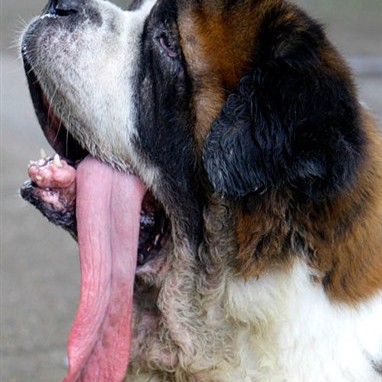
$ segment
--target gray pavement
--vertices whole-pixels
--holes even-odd
[[[1,238],[0,321],[1,326],[0,351],[0,382],[17,382],[32,381],[45,382],[60,381],[65,372],[66,339],[76,307],[79,290],[79,271],[76,245],[67,234],[48,223],[33,208],[22,201],[18,195],[18,189],[26,177],[26,166],[30,159],[37,159],[41,146],[50,151],[35,120],[21,63],[17,56],[16,50],[9,47],[17,40],[15,31],[22,29],[21,19],[27,20],[42,9],[44,1],[1,0],[0,53],[0,76],[1,92],[0,96],[1,194],[0,234]],[[298,0],[318,18],[324,22],[333,40],[347,57],[354,70],[361,97],[372,108],[382,127],[382,0]]]

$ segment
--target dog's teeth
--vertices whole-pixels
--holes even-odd
[[[40,152],[40,156],[42,159],[46,159],[47,158],[47,154],[44,149],[41,149]]]
[[[38,181],[42,181],[44,179],[43,176],[39,175],[38,175],[34,178]]]
[[[58,154],[55,154],[53,162],[54,162],[55,166],[59,167],[59,168],[63,167],[62,163]]]

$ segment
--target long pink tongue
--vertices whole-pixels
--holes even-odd
[[[81,270],[81,291],[80,302],[70,334],[68,347],[69,369],[63,382],[121,382],[125,376],[129,355],[133,288],[138,246],[140,211],[145,189],[141,181],[135,176],[118,172],[91,157],[87,157],[79,166],[77,172],[77,223]]]

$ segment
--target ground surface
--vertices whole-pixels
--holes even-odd
[[[45,382],[60,381],[65,372],[66,338],[76,308],[79,286],[79,272],[76,246],[68,234],[50,225],[30,206],[23,203],[18,195],[18,189],[26,177],[26,166],[30,159],[38,159],[40,147],[48,148],[36,122],[29,98],[21,64],[17,57],[17,50],[11,47],[17,40],[17,31],[23,29],[23,19],[28,20],[42,9],[44,1],[1,0],[0,49],[0,65],[1,94],[0,105],[1,129],[1,284],[1,338],[0,381],[5,382],[21,382],[28,381]],[[381,127],[382,113],[382,0],[298,0],[326,25],[333,40],[354,67],[362,99],[366,101],[376,114]]]

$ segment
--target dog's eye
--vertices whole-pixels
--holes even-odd
[[[170,37],[166,34],[165,33],[161,33],[157,38],[158,41],[161,48],[168,56],[172,58],[176,58],[178,55],[176,49],[176,48],[172,42],[171,43]]]

